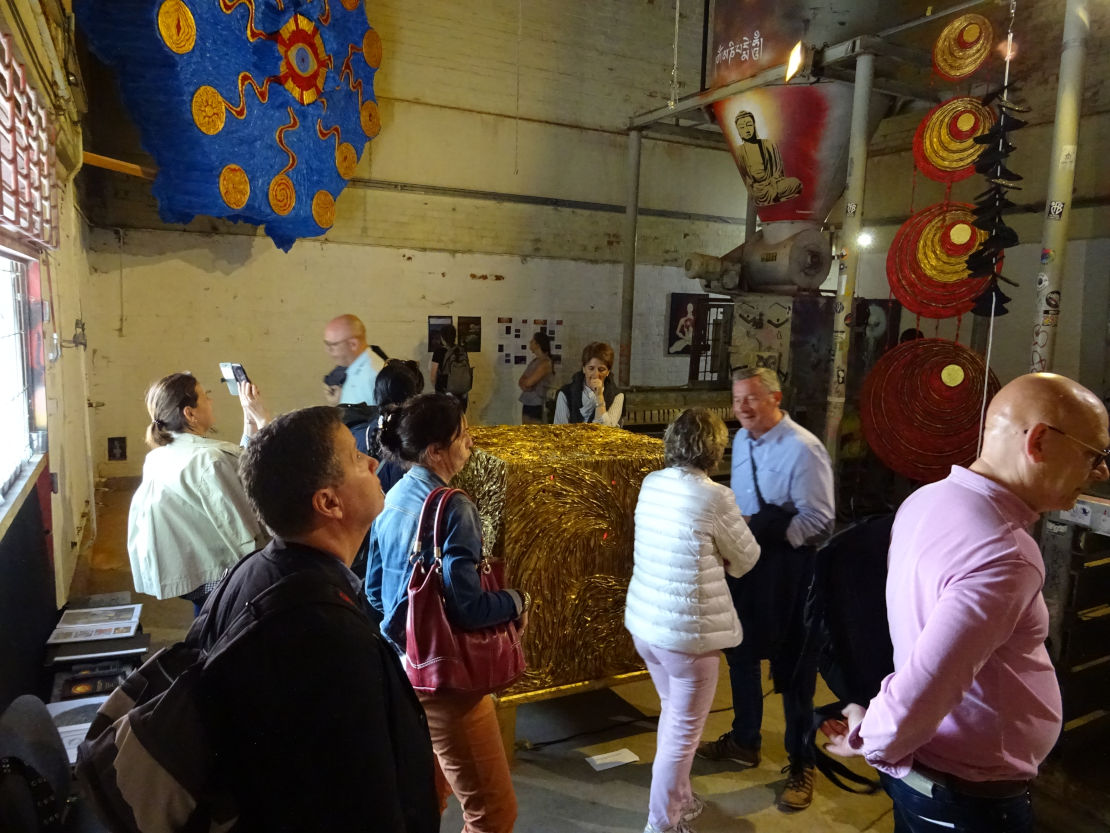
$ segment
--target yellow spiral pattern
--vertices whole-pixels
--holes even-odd
[[[191,12],[187,5],[181,0],[165,0],[159,8],[157,18],[159,33],[163,41],[170,50],[178,54],[185,54],[193,49],[196,39],[196,24]]]
[[[316,193],[312,202],[312,213],[314,221],[322,228],[329,229],[334,224],[335,218],[335,201],[331,194],[327,191],[321,190]]]
[[[943,171],[957,171],[972,165],[985,150],[987,146],[974,143],[974,138],[989,131],[994,122],[994,115],[977,99],[964,97],[953,99],[938,107],[925,125],[922,139],[923,151],[927,159],[937,168]],[[978,116],[979,126],[975,134],[964,139],[953,136],[949,128],[950,121],[955,117],[960,128],[967,130],[972,126],[966,122],[973,119],[972,113]]]
[[[277,215],[285,216],[291,212],[296,202],[296,194],[295,187],[289,177],[283,174],[279,174],[271,181],[268,191],[269,204]]]
[[[969,211],[962,209],[949,209],[927,223],[918,240],[916,251],[918,262],[927,275],[938,282],[950,283],[965,279],[970,274],[966,264],[966,255],[957,257],[946,252],[943,245],[943,236],[954,223],[958,224],[953,229],[952,236],[957,246],[964,243],[973,235],[975,239],[974,248],[978,248],[988,236],[986,232],[976,228],[972,224],[975,218]]]
[[[941,33],[934,47],[933,56],[935,65],[938,71],[949,80],[960,80],[974,73],[984,62],[992,49],[993,41],[993,30],[989,21],[983,16],[976,14],[967,14],[954,19]],[[967,46],[961,42],[961,34]]]
[[[354,146],[348,143],[341,143],[336,150],[336,166],[338,174],[345,179],[351,179],[354,175],[356,170],[358,158]]]
[[[382,59],[382,45],[381,38],[375,30],[371,28],[366,31],[363,40],[363,56],[367,64],[371,67],[376,69],[380,66]]]
[[[195,124],[202,132],[208,135],[218,134],[223,128],[226,120],[226,112],[224,99],[216,89],[205,84],[195,91],[191,105],[193,119]]]
[[[242,209],[247,203],[250,192],[250,184],[248,176],[242,167],[234,164],[229,164],[222,169],[219,178],[219,187],[221,196],[226,204],[231,208],[237,210]]]
[[[379,110],[375,101],[365,101],[360,108],[360,120],[362,128],[367,137],[373,138],[380,132],[381,126],[381,120]]]

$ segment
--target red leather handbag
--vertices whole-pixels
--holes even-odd
[[[410,558],[413,567],[408,588],[408,609],[406,619],[406,671],[414,690],[425,693],[491,693],[507,687],[522,675],[526,666],[518,623],[512,621],[474,631],[463,630],[452,625],[447,616],[443,594],[442,549],[444,507],[454,494],[466,495],[460,490],[440,487],[433,490],[424,501]],[[477,566],[482,591],[495,592],[502,589],[502,567],[483,559]],[[432,546],[430,552],[425,546],[430,518]]]

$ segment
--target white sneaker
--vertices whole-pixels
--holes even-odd
[[[656,827],[649,822],[645,827],[644,833],[696,833],[685,821],[681,820],[675,825],[661,829]]]
[[[681,822],[688,822],[693,820],[700,816],[705,809],[706,805],[703,799],[695,793],[692,793],[690,801],[685,806],[682,810],[680,817]]]

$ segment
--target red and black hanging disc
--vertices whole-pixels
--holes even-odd
[[[990,277],[972,278],[965,260],[988,238],[988,233],[974,226],[973,205],[957,203],[941,203],[929,207],[913,215],[900,227],[888,251],[887,274],[892,293],[908,309],[926,318],[945,318],[963,314],[971,310],[975,301],[986,289]]]
[[[984,384],[989,384],[989,399],[1000,387],[994,373],[988,373],[982,356],[953,342],[941,339],[919,339],[895,346],[880,358],[864,381],[860,403],[861,420],[865,439],[880,459],[893,470],[913,480],[933,482],[947,476],[952,465],[969,465],[976,456]]]

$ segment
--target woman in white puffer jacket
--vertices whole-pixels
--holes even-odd
[[[743,633],[725,579],[725,572],[737,578],[752,569],[761,551],[741,515],[732,490],[711,480],[707,473],[719,465],[728,442],[727,429],[719,417],[703,407],[684,411],[667,429],[664,438],[665,469],[649,474],[643,482],[635,513],[634,569],[626,600],[625,625],[649,671],[662,703],[645,833],[693,833],[688,824],[705,806],[692,791],[689,776],[692,762],[715,692],[719,667],[719,650],[740,644]]]

